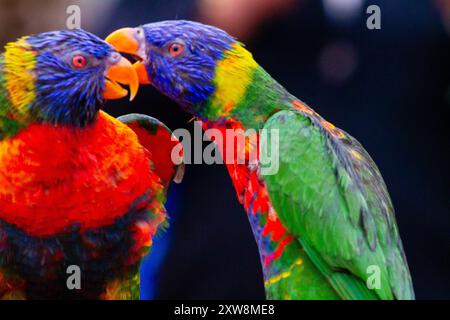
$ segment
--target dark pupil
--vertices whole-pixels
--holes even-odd
[[[82,57],[75,57],[74,60],[74,62],[73,62],[76,67],[83,67],[85,62],[84,58]]]
[[[173,48],[173,49],[176,53],[179,49],[179,48],[176,44]]]

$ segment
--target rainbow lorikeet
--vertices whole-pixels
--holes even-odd
[[[395,220],[394,209],[384,182],[374,162],[356,139],[325,120],[304,103],[289,93],[255,62],[250,52],[239,42],[222,30],[194,22],[178,20],[147,24],[136,28],[123,28],[112,33],[106,40],[119,50],[138,57],[135,67],[142,83],[149,83],[178,103],[181,107],[203,121],[203,127],[224,131],[228,129],[256,130],[258,143],[244,145],[246,152],[245,161],[237,161],[236,150],[228,150],[224,141],[220,150],[223,155],[232,152],[233,158],[227,165],[240,201],[245,207],[259,249],[267,298],[276,299],[414,299],[414,294],[410,274]],[[262,174],[262,162],[249,159],[250,152],[254,147],[259,155],[268,146],[276,147],[269,137],[271,132],[278,132],[279,169],[270,174]],[[259,134],[262,128],[268,133],[266,138]]]
[[[177,142],[171,140],[172,133],[159,121],[143,115],[129,115],[116,119],[99,110],[106,99],[122,98],[129,93],[117,83],[129,84],[132,98],[136,93],[139,85],[137,75],[129,61],[124,58],[111,46],[90,33],[81,30],[48,32],[24,37],[5,46],[5,51],[0,57],[0,298],[7,299],[85,298],[124,299],[139,297],[139,263],[151,245],[152,237],[164,224],[167,216],[164,207],[167,187],[179,168],[171,160],[171,149]],[[74,274],[72,270],[79,271],[79,283],[69,288],[67,279]]]

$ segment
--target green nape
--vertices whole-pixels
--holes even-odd
[[[7,91],[5,87],[5,82],[4,75],[2,71],[2,61],[0,58],[0,139],[13,136],[24,127],[24,124],[17,120],[11,118],[10,116],[11,110],[11,106],[7,96]]]
[[[215,121],[222,118],[231,118],[239,121],[245,129],[253,129],[258,130],[262,128],[269,117],[278,111],[289,109],[294,98],[259,65],[251,71],[250,79],[240,100],[236,102],[232,101],[228,102],[232,105],[218,105],[216,100],[210,98],[201,110],[201,115],[211,121]]]

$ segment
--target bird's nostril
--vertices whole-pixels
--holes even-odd
[[[116,52],[113,52],[110,57],[111,62],[113,63],[117,63],[121,58],[121,57],[120,53]]]
[[[136,34],[135,32],[137,39],[141,40],[139,39],[143,39],[144,35],[143,29],[142,28],[138,28],[134,30],[136,30]]]

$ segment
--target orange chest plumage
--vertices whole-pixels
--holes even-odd
[[[71,225],[77,225],[82,229],[99,227],[111,224],[114,220],[128,212],[131,207],[138,208],[150,204],[138,202],[143,195],[156,192],[162,188],[157,177],[150,170],[150,154],[142,147],[133,131],[126,125],[104,113],[100,113],[96,122],[91,126],[81,129],[40,124],[31,125],[12,138],[0,141],[0,219],[16,226],[32,235],[39,236],[52,235],[63,231]]]

